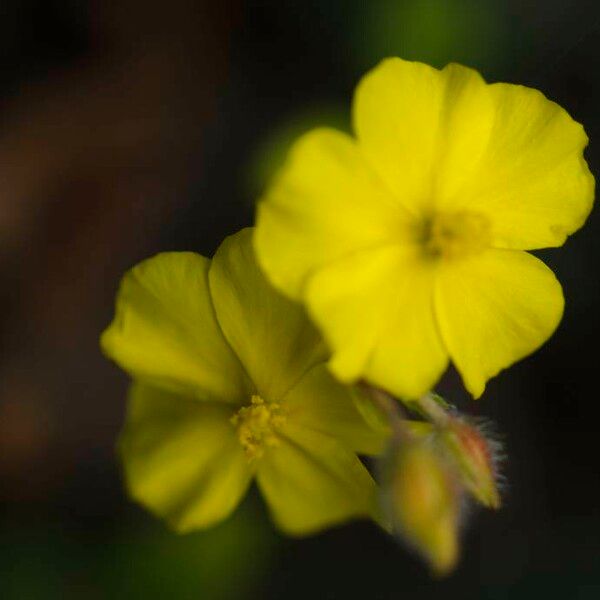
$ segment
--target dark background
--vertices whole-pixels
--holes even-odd
[[[463,561],[455,574],[443,581],[432,580],[419,561],[369,523],[356,523],[301,541],[282,538],[270,525],[259,497],[253,492],[233,518],[209,532],[178,537],[125,498],[112,448],[122,420],[126,378],[98,353],[98,335],[110,320],[117,281],[126,268],[157,251],[190,249],[210,256],[223,237],[252,222],[253,202],[292,137],[319,123],[347,127],[352,89],[363,72],[389,54],[441,65],[453,60],[478,68],[489,81],[503,80],[538,87],[585,125],[592,142],[586,154],[593,172],[598,173],[600,126],[600,4],[594,1],[450,0],[191,1],[2,0],[0,10],[0,598],[11,600],[70,598],[334,599],[525,598],[595,599],[600,597],[600,496],[597,374],[600,319],[600,221],[597,213],[563,248],[541,253],[562,281],[567,299],[566,315],[557,333],[543,349],[493,380],[481,401],[467,403],[453,374],[442,384],[450,399],[472,414],[490,416],[502,433],[507,451],[505,505],[499,513],[473,512],[465,532]]]

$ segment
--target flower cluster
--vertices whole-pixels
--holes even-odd
[[[451,360],[474,398],[483,394],[487,380],[536,349],[550,337],[561,319],[565,299],[553,272],[528,251],[560,245],[585,222],[593,204],[594,180],[582,155],[588,140],[584,131],[562,108],[531,88],[508,84],[487,84],[476,71],[455,64],[441,70],[395,58],[385,60],[358,83],[353,106],[354,137],[329,129],[316,129],[300,138],[258,204],[256,226],[226,238],[211,261],[193,253],[164,253],[141,263],[125,275],[118,293],[115,318],[100,339],[103,351],[132,377],[127,418],[119,444],[129,494],[181,531],[209,527],[231,514],[254,478],[278,527],[290,535],[305,535],[352,518],[370,518],[408,543],[440,574],[456,564],[462,507],[468,497],[489,508],[499,508],[497,447],[483,429],[455,411],[431,392]],[[360,456],[374,457],[376,481]]]

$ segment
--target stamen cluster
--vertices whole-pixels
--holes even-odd
[[[251,397],[250,405],[240,408],[231,418],[231,422],[236,429],[239,440],[249,461],[261,458],[267,448],[279,445],[280,441],[276,430],[285,423],[285,415],[280,405],[274,402],[267,403],[263,398],[256,394]]]

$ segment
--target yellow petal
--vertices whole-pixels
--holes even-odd
[[[448,200],[455,208],[459,206],[485,214],[491,221],[495,247],[530,249],[562,245],[567,237],[583,225],[592,207],[594,195],[594,180],[583,157],[583,151],[588,141],[583,127],[572,119],[566,111],[537,91],[526,87],[506,84],[495,84],[487,87],[493,106],[491,130],[483,152],[479,152],[477,168]]]
[[[354,127],[360,144],[373,167],[377,170],[391,190],[410,207],[429,200],[427,196],[430,190],[442,95],[442,91],[437,70],[425,64],[393,58],[384,61],[361,79],[356,89],[353,106]]]
[[[357,87],[354,99],[353,110],[354,125],[360,146],[371,165],[380,175],[388,187],[408,210],[420,216],[424,210],[429,210],[433,205],[441,159],[446,140],[445,130],[450,120],[461,120],[460,116],[466,116],[474,122],[478,121],[477,112],[465,111],[463,105],[470,107],[470,102],[461,102],[464,97],[469,98],[471,89],[479,87],[481,79],[476,72],[466,68],[450,71],[440,71],[423,63],[405,61],[397,57],[385,60],[363,78]],[[453,114],[454,110],[458,111],[458,119]]]
[[[333,353],[330,368],[339,379],[348,382],[363,378],[405,399],[415,399],[430,390],[447,365],[447,353],[443,346],[435,323],[433,301],[435,265],[420,258],[417,250],[394,247],[386,247],[356,254],[320,270],[309,281],[306,298],[310,313],[323,331]]]
[[[279,401],[309,368],[326,359],[326,349],[320,337],[308,319],[302,307],[284,297],[269,284],[256,263],[252,243],[252,229],[246,229],[224,240],[216,253],[209,272],[210,287],[218,320],[227,339],[241,361],[261,396],[268,401]]]
[[[211,526],[227,517],[236,507],[248,488],[252,473],[230,420],[233,410],[223,403],[201,402],[135,382],[131,389],[126,423],[120,439],[120,454],[123,462],[126,484],[131,496],[159,516],[165,518],[177,530],[182,532]]]
[[[285,435],[280,444],[265,456],[257,466],[257,481],[268,505],[273,519],[281,530],[290,535],[308,535],[356,517],[368,517],[374,515],[375,499],[375,485],[371,477],[356,455],[339,443],[336,439],[312,430],[290,425],[285,427]]]
[[[369,168],[354,141],[348,135],[329,129],[317,129],[301,137],[293,147],[287,162],[258,206],[255,244],[259,261],[273,283],[285,293],[295,298],[299,297],[305,278],[314,268],[360,249],[382,244],[396,239],[407,217],[396,201]]]
[[[208,288],[208,260],[195,253],[162,253],[137,265],[124,276],[117,297],[115,318],[100,339],[103,351],[133,377],[163,388],[210,400],[219,400],[236,403],[246,400],[249,390],[242,367],[225,340],[216,320]]]
[[[436,288],[436,311],[443,340],[469,391],[477,398],[483,393],[486,381],[508,366],[532,352],[550,337],[561,319],[564,302],[561,287],[551,271],[539,260],[526,252],[507,250],[489,250],[479,255],[447,263],[439,272]]]
[[[311,369],[285,397],[282,402],[288,419],[296,425],[333,436],[347,447],[362,454],[376,455],[382,452],[390,432],[375,429],[369,426],[356,407],[350,388],[339,383],[329,372],[325,364],[320,364]]]

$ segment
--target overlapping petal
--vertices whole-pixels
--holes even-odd
[[[306,294],[309,311],[322,330],[333,352],[330,367],[336,376],[343,381],[354,381],[362,376],[405,398],[416,398],[427,392],[446,367],[448,359],[447,351],[443,347],[435,321],[433,298],[436,264],[419,257],[418,249],[389,246],[365,252],[357,253],[320,270],[311,277]]]
[[[354,121],[360,145],[371,164],[406,206],[416,211],[453,210],[473,210],[485,214],[491,220],[495,246],[500,247],[530,249],[562,245],[568,235],[582,226],[592,207],[594,192],[594,180],[582,155],[588,141],[582,126],[573,120],[565,110],[536,90],[512,84],[486,84],[476,71],[453,63],[440,71],[424,64],[394,58],[386,60],[364,77],[357,89],[354,104]]]
[[[331,129],[317,129],[305,135],[294,145],[287,162],[258,206],[255,244],[259,261],[273,283],[287,295],[299,299],[306,277],[316,268],[355,251],[384,244],[396,239],[405,226],[406,214],[398,202],[369,167],[355,142],[349,136]]]
[[[309,371],[285,397],[282,402],[288,419],[298,426],[330,435],[349,448],[361,454],[376,455],[382,451],[388,437],[388,432],[369,427],[357,409],[349,388],[339,383],[331,374],[325,364],[319,364]]]
[[[567,236],[582,226],[592,207],[594,194],[594,180],[583,157],[583,151],[589,141],[582,126],[571,118],[565,110],[536,90],[506,83],[485,86],[485,93],[491,101],[492,109],[488,120],[491,126],[479,153],[461,153],[460,159],[467,160],[469,155],[477,157],[475,167],[467,178],[441,199],[455,210],[463,208],[486,214],[492,224],[493,244],[499,247],[530,249],[563,245]],[[457,170],[454,166],[446,176],[442,189],[447,189]],[[462,139],[461,131],[456,126],[454,132],[456,139]]]
[[[253,474],[229,419],[233,409],[224,403],[202,402],[135,382],[130,391],[127,419],[120,440],[119,448],[124,467],[125,479],[130,495],[158,515],[168,520],[175,529],[182,532],[211,526],[224,519],[234,510],[245,493]]]
[[[309,535],[326,527],[342,523],[352,518],[373,516],[375,512],[375,485],[369,473],[353,452],[332,437],[310,429],[295,426],[290,422],[286,428],[280,445],[264,456],[257,468],[257,482],[267,502],[273,519],[281,530],[291,535]]]
[[[551,270],[538,259],[528,253],[520,251],[491,249],[479,255],[449,264],[440,270],[436,284],[435,305],[441,334],[452,359],[462,376],[468,390],[477,398],[483,393],[486,381],[508,366],[532,352],[550,337],[560,321],[564,304],[562,289]]]
[[[432,205],[433,183],[438,152],[438,135],[444,102],[444,85],[439,71],[425,64],[388,58],[364,77],[356,88],[353,109],[354,128],[363,153],[397,198],[414,213]]]
[[[293,387],[303,374],[318,362],[326,360],[326,349],[319,335],[308,319],[302,306],[291,301],[279,293],[269,284],[257,265],[252,244],[252,229],[246,229],[226,239],[221,245],[214,256],[209,274],[210,288],[220,326],[230,344],[238,356],[261,396],[271,401],[278,401]]]
[[[245,401],[251,389],[240,363],[227,343],[216,320],[208,286],[208,270],[210,261],[194,253],[181,252],[160,254],[137,265],[124,276],[117,297],[115,319],[101,337],[103,351],[133,377],[165,389],[176,391],[202,399],[239,403]]]

